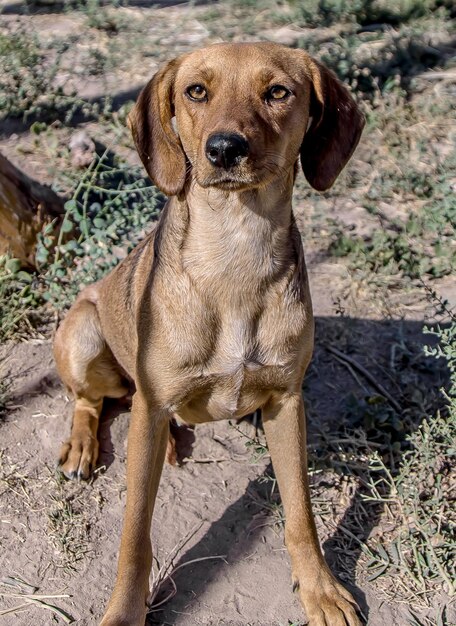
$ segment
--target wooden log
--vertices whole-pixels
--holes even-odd
[[[12,256],[21,260],[24,266],[35,267],[35,254],[37,235],[45,224],[56,218],[61,218],[64,212],[64,201],[48,187],[43,185],[32,179],[16,167],[0,153],[0,254],[8,253]]]

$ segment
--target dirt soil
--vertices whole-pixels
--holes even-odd
[[[114,583],[125,499],[125,462],[129,415],[129,403],[108,403],[100,427],[100,467],[90,484],[65,482],[54,469],[59,447],[70,431],[72,405],[56,374],[49,338],[1,346],[0,358],[6,358],[6,374],[12,378],[9,413],[0,426],[0,576],[12,591],[0,607],[0,626],[65,624],[65,616],[48,609],[52,604],[82,626],[97,625]],[[198,426],[192,454],[181,467],[164,467],[153,523],[152,536],[157,561],[163,566],[175,553],[174,567],[182,566],[173,578],[178,592],[149,615],[148,624],[184,626],[280,626],[302,623],[303,612],[291,588],[289,559],[283,543],[283,529],[267,456],[257,461],[248,440],[256,433],[251,421],[237,426],[227,423]],[[350,393],[359,397],[377,391],[368,381],[338,360],[326,347],[340,344],[395,397],[401,393],[387,372],[394,346],[406,346],[416,357],[426,340],[422,333],[423,321],[430,313],[424,293],[408,293],[392,305],[392,313],[386,321],[380,304],[358,289],[343,261],[322,257],[318,245],[309,242],[306,249],[317,325],[317,349],[305,383],[310,456],[324,455],[325,442],[339,440]],[[376,581],[368,582],[360,564],[363,557],[358,545],[347,540],[344,523],[353,513],[361,541],[378,532],[384,511],[359,507],[360,493],[354,481],[316,468],[312,475],[312,490],[320,539],[333,569],[353,592],[371,626],[404,626],[410,623],[409,602],[396,602],[393,589],[386,593]],[[160,47],[172,46],[172,55],[210,41],[206,28],[198,19],[198,6],[190,16],[188,6],[173,6],[156,10],[142,6],[122,10],[143,21],[150,19],[150,38],[160,36]],[[18,124],[1,135],[0,150],[41,182],[52,181],[45,153],[41,154],[29,129]],[[115,93],[133,93],[155,71],[156,58],[140,63],[133,58],[121,77],[113,74],[79,84],[81,96],[94,97],[115,86]],[[83,26],[72,16],[43,8],[33,18],[34,28],[42,39],[59,30],[69,36]],[[410,382],[422,390],[439,387],[441,373],[429,371],[418,364]],[[355,205],[338,206],[338,217],[349,222],[359,219]],[[1,1],[5,19],[18,19],[20,3]],[[447,280],[440,284],[451,304],[456,302],[455,284]],[[309,206],[297,206],[298,218],[305,227]],[[156,606],[169,595],[172,588],[165,584],[155,602]],[[68,141],[69,130],[55,127],[60,142]],[[277,28],[268,38],[281,40]],[[422,608],[424,616],[436,607]],[[89,121],[85,127],[95,135]]]

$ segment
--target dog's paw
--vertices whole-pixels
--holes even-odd
[[[352,596],[333,576],[327,568],[322,568],[319,574],[310,585],[308,577],[297,578],[293,575],[293,590],[298,591],[308,619],[308,626],[361,626],[362,622],[359,617],[359,607]]]
[[[87,480],[95,466],[98,456],[98,452],[99,446],[97,438],[90,433],[83,435],[72,435],[62,446],[58,462],[58,469],[69,479],[80,479]]]

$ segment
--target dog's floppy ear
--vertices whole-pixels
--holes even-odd
[[[128,124],[131,130],[140,157],[152,181],[167,195],[176,195],[183,189],[186,175],[186,158],[179,139],[172,126],[172,119],[174,115],[174,82],[180,62],[176,59],[169,62],[157,72],[141,92],[135,105],[128,117]]]
[[[337,78],[333,72],[307,56],[307,69],[310,74],[312,85],[312,91],[310,105],[311,124],[304,137],[300,150],[301,162],[304,173],[310,185],[319,191],[324,191],[331,187],[335,180],[350,158],[358,143],[365,121],[363,115],[347,89]]]

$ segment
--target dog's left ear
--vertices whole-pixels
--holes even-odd
[[[310,107],[311,124],[305,135],[300,149],[301,163],[305,175],[309,183],[319,191],[324,191],[330,188],[352,155],[358,143],[366,120],[347,89],[338,79],[333,72],[306,55],[307,59],[306,66],[311,78],[312,88]]]
[[[167,63],[163,68],[158,71],[141,92],[136,103],[128,117],[128,123],[140,157],[152,181],[167,195],[176,195],[184,188],[186,174],[186,158],[179,138],[172,127],[172,118],[174,114],[174,82],[180,62],[178,58]]]

